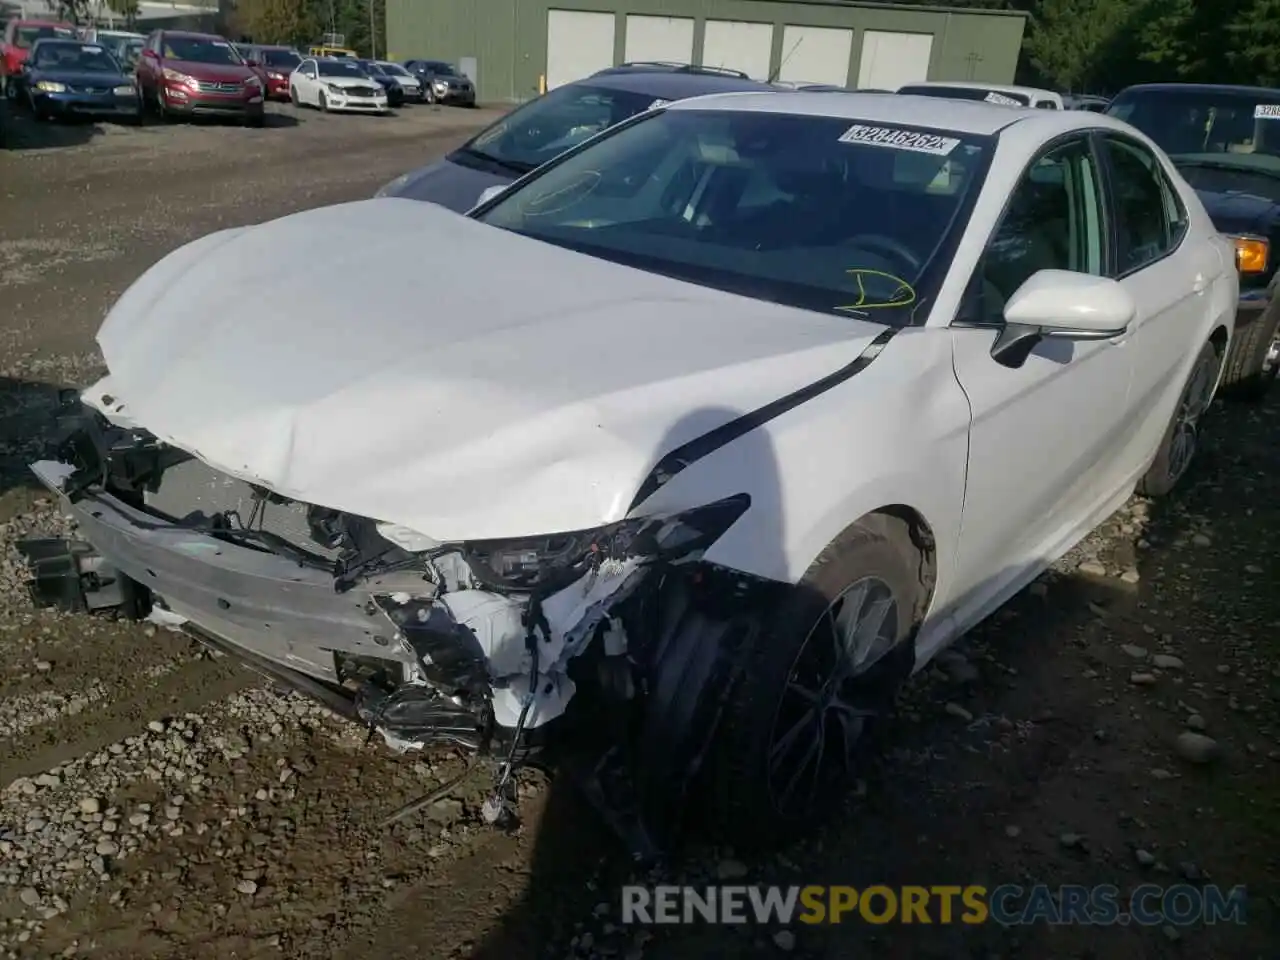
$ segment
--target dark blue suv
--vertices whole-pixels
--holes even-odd
[[[377,197],[399,197],[437,203],[460,213],[472,209],[487,188],[506,185],[600,131],[664,102],[726,92],[776,90],[770,85],[719,69],[661,64],[637,64],[606,69],[582,80],[561,86],[512,111],[439,161],[396,178],[378,191]]]

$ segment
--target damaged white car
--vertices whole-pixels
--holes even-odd
[[[600,805],[639,844],[669,840],[693,787],[739,843],[806,825],[840,798],[866,730],[913,670],[1023,586],[1141,486],[1163,494],[1185,473],[1230,340],[1237,285],[1232,252],[1158,149],[1129,127],[1096,114],[1002,109],[959,102],[823,92],[739,94],[685,100],[627,121],[551,162],[463,217],[429,204],[386,198],[325,208],[207,236],[168,255],[122,295],[98,334],[110,376],[81,394],[59,457],[32,465],[76,517],[84,543],[30,545],[38,595],[87,608],[118,606],[180,625],[363,720],[399,749],[447,742],[515,761],[537,749],[564,750]]]

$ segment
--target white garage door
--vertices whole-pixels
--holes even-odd
[[[931,34],[924,34],[869,31],[864,34],[857,86],[861,88],[875,88],[895,91],[903,85],[927,80],[933,38]]]
[[[770,72],[773,29],[771,24],[740,21],[708,20],[705,25],[704,44],[701,63],[706,66],[727,68],[742,71],[754,79],[767,80]]]
[[[852,30],[845,29],[792,25],[785,25],[784,30],[779,76],[780,80],[847,85],[849,80],[849,67],[853,35]]]
[[[547,35],[547,85],[549,89],[577,80],[614,64],[614,48],[615,14],[559,10],[548,10]]]
[[[673,61],[686,64],[692,61],[693,48],[694,20],[689,18],[630,15],[626,19],[625,52],[624,59],[629,62],[642,61]]]

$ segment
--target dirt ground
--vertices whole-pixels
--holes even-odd
[[[115,296],[164,253],[212,229],[260,221],[312,206],[367,197],[384,181],[439,154],[493,116],[491,112],[412,107],[393,119],[325,116],[278,107],[262,131],[219,126],[38,128],[20,119],[0,160],[0,702],[0,956],[197,959],[275,957],[404,960],[415,958],[653,957],[673,960],[784,954],[838,958],[1276,958],[1280,934],[1280,565],[1271,538],[1280,534],[1280,394],[1260,408],[1219,407],[1207,424],[1206,446],[1184,490],[1167,502],[1134,501],[916,683],[840,822],[770,860],[739,862],[732,851],[698,848],[658,875],[635,878],[629,861],[568,786],[524,783],[524,825],[512,836],[486,828],[477,816],[482,780],[392,827],[381,822],[400,805],[462,771],[463,758],[446,754],[396,758],[354,726],[161,628],[34,612],[25,598],[11,543],[31,530],[61,531],[59,515],[28,481],[23,466],[46,439],[56,386],[82,385],[99,370],[91,336]],[[1247,924],[1133,926],[845,925],[797,929],[620,926],[618,885],[633,880],[708,884],[721,876],[740,882],[875,884],[1114,884],[1124,892],[1141,883],[1248,886]],[[1177,740],[1188,729],[1213,738],[1212,755],[1198,755]]]

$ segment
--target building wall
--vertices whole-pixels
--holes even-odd
[[[777,73],[784,61],[783,36],[786,24],[853,28],[848,84],[857,85],[864,31],[930,33],[933,37],[927,79],[1013,82],[1025,23],[1025,16],[1008,12],[959,10],[935,7],[845,3],[840,0],[386,0],[388,51],[393,58],[428,57],[454,61],[475,57],[479,98],[489,101],[521,101],[538,95],[540,80],[547,73],[547,22],[549,9],[608,12],[615,15],[614,62],[624,60],[627,14],[694,18],[694,62],[700,62],[707,19],[763,22],[773,24],[772,72]]]

